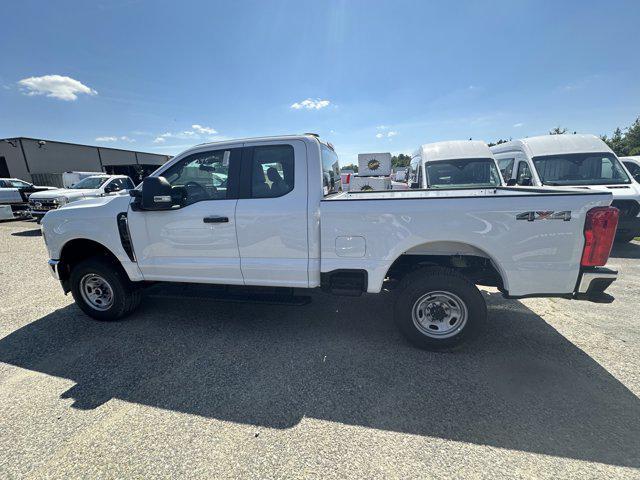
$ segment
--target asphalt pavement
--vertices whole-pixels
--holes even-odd
[[[350,298],[314,293],[309,305],[295,306],[219,302],[211,299],[147,296],[139,311],[124,321],[99,323],[82,314],[47,271],[47,254],[37,225],[32,222],[0,222],[0,478],[504,478],[640,478],[640,242],[615,248],[610,263],[621,275],[609,290],[617,299],[610,305],[555,299],[504,300],[494,289],[484,290],[489,307],[489,326],[481,338],[455,353],[434,353],[413,349],[396,330],[391,320],[393,293]]]

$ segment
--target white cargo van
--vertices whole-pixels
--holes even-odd
[[[640,156],[629,156],[625,157],[620,157],[619,159],[624,165],[627,169],[636,182],[640,183]]]
[[[410,189],[448,189],[497,187],[503,184],[496,161],[487,145],[481,141],[463,140],[461,141],[446,141],[427,144],[423,145],[414,153],[409,167],[408,178]]]
[[[616,241],[627,242],[640,234],[640,187],[631,180],[631,175],[609,147],[597,136],[580,134],[566,135],[547,135],[516,140],[497,145],[491,148],[508,186],[513,185],[589,190],[606,191],[613,193],[612,206],[618,208],[620,212]]]

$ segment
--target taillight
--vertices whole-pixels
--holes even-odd
[[[608,259],[613,243],[616,231],[618,221],[619,213],[618,209],[613,207],[597,207],[587,211],[584,230],[585,243],[581,261],[581,266],[604,266]]]

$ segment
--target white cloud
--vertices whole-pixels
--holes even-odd
[[[117,141],[117,137],[113,136],[100,136],[102,137],[97,137],[96,136],[95,141],[100,142],[113,142]]]
[[[380,132],[376,134],[376,138],[380,139],[383,138],[391,138],[397,135],[399,133],[396,131],[391,131],[393,130],[385,132]],[[387,128],[389,127],[385,127],[385,129]]]
[[[375,127],[377,128],[375,129],[380,130],[387,130],[389,127],[385,125],[380,125]]]
[[[97,95],[97,91],[70,77],[58,75],[47,75],[39,77],[31,77],[20,80],[18,84],[22,87],[25,94],[30,96],[43,95],[67,101],[74,101],[78,98],[78,94]]]
[[[136,140],[127,136],[122,136],[121,135],[120,140],[130,143],[134,143]]]
[[[311,110],[318,110],[329,106],[331,102],[328,100],[324,100],[307,98],[307,99],[300,102],[295,102],[289,107],[296,110],[304,109]]]
[[[518,123],[516,123],[512,126],[515,128],[519,128],[523,126],[525,124],[520,122]]]
[[[218,132],[215,129],[196,124],[193,124],[191,127],[194,131],[200,134],[214,135]],[[193,134],[195,132],[183,132],[185,133],[189,133]]]
[[[162,136],[158,136],[160,137],[156,137],[153,141],[153,143],[157,144],[164,143],[166,142],[166,138]]]

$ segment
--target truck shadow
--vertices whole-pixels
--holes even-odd
[[[27,230],[23,230],[14,232],[11,233],[12,236],[25,237],[37,237],[42,236],[42,233],[40,228],[36,228],[38,229]]]
[[[521,303],[504,301],[497,295],[486,294],[490,307],[490,322],[486,335],[458,352],[439,354],[412,349],[396,331],[391,321],[392,298],[389,294],[356,299],[330,297],[318,294],[308,306],[234,304],[190,299],[147,298],[141,310],[128,321],[105,323],[91,321],[73,305],[54,312],[0,339],[0,362],[72,380],[77,384],[61,395],[74,400],[73,408],[93,409],[113,398],[170,410],[241,423],[274,428],[293,428],[304,416],[334,422],[630,467],[640,467],[640,400],[606,370]]]
[[[627,243],[616,243],[613,247],[610,256],[613,258],[621,258],[636,259],[640,259],[640,243],[636,241],[634,241]]]

